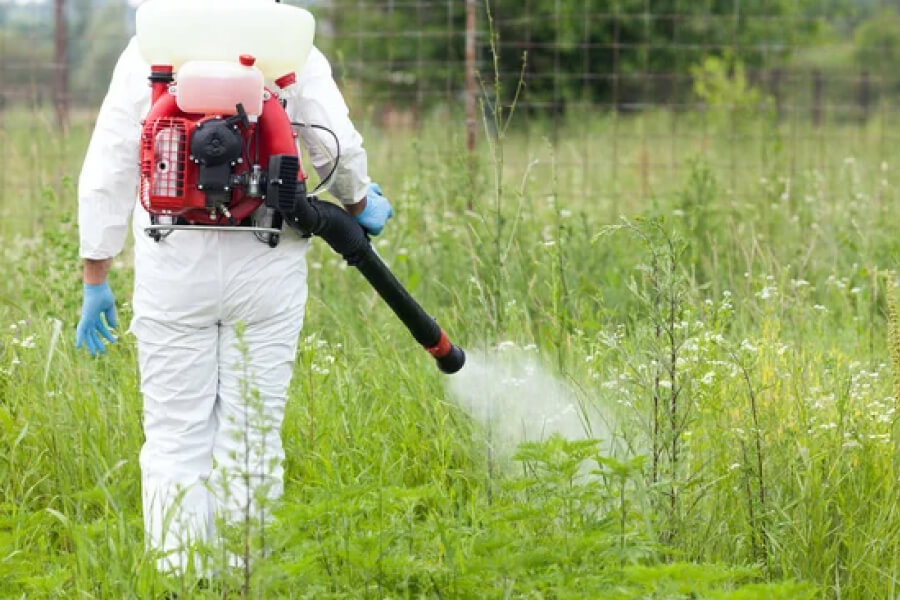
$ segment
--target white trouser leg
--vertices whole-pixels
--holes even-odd
[[[214,470],[210,483],[219,516],[231,525],[244,524],[248,521],[254,525],[266,522],[273,501],[280,497],[283,487],[283,449],[280,434],[301,322],[296,311],[267,321],[246,324],[240,336],[235,326],[223,325],[220,330],[219,343],[220,368],[219,377],[219,396],[215,409],[218,425],[213,448]]]
[[[212,469],[212,449],[216,426],[214,414],[217,380],[217,350],[218,328],[215,324],[200,328],[186,327],[161,321],[150,324],[156,332],[153,341],[139,339],[138,345],[144,400],[144,420],[145,442],[141,451],[142,495],[145,531],[149,547],[163,553],[158,564],[161,570],[183,572],[187,567],[188,548],[194,543],[206,541],[208,535],[211,500],[206,484]]]

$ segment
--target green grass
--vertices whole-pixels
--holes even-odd
[[[792,120],[778,125],[655,112],[634,118],[591,117],[564,121],[555,151],[547,140],[548,123],[521,117],[506,141],[502,198],[494,196],[492,161],[483,143],[474,182],[467,173],[460,133],[435,116],[414,134],[365,129],[373,172],[397,210],[377,248],[415,295],[465,348],[488,348],[503,340],[536,345],[546,364],[575,387],[588,414],[614,415],[616,443],[552,439],[521,447],[515,457],[497,458],[488,453],[489,432],[455,405],[440,374],[359,276],[318,242],[310,255],[310,302],[284,430],[287,490],[265,542],[268,558],[253,563],[250,598],[891,598],[897,594],[900,560],[897,435],[886,320],[886,288],[900,248],[894,225],[898,178],[880,122],[860,128],[834,123],[821,131]],[[0,184],[0,598],[154,598],[170,587],[191,598],[240,597],[242,573],[224,572],[209,590],[193,589],[193,579],[158,577],[143,549],[139,494],[140,402],[133,338],[125,334],[108,356],[95,361],[72,348],[81,296],[73,186],[88,134],[88,119],[79,117],[67,137],[59,138],[41,113],[4,113],[0,133],[5,160]],[[127,251],[111,274],[123,322],[128,320],[131,271]]]

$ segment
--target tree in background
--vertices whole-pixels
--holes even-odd
[[[390,2],[362,3],[355,0],[334,0],[328,10],[317,11],[320,23],[325,19],[334,33],[333,37],[319,35],[317,43],[328,52],[338,73],[360,85],[369,98],[379,103],[391,102],[409,106],[426,104],[436,99],[445,100],[449,91],[462,89],[464,74],[461,68],[464,50],[464,2],[458,2]]]
[[[0,54],[4,58],[0,63],[0,102],[6,105],[17,103],[42,105],[52,100],[54,87],[54,57],[53,2],[23,4],[4,3],[0,0]],[[68,60],[70,91],[74,105],[94,106],[103,95],[118,53],[124,48],[131,31],[128,17],[131,9],[124,0],[67,0],[65,13],[69,43]]]
[[[27,7],[10,4],[0,4],[0,54],[3,58],[0,62],[0,107],[19,102],[51,101],[53,95],[53,18],[52,5]]]
[[[621,109],[683,98],[693,90],[689,70],[709,56],[728,56],[750,70],[780,65],[793,50],[815,41],[828,24],[819,0],[690,0],[654,0],[648,13],[646,0],[490,0],[490,7],[498,43],[499,63],[504,89],[512,95],[527,51],[525,105],[562,111],[570,102],[611,103]],[[333,0],[330,13],[335,32],[334,47],[343,58],[347,76],[364,83],[370,97],[391,97],[395,102],[420,103],[430,99],[447,100],[446,90],[461,90],[464,14],[462,2],[360,2],[356,0]],[[480,51],[483,66],[488,67],[487,18],[481,20]],[[853,4],[848,0],[827,0],[832,9]]]
[[[0,46],[3,56],[2,65],[0,69],[0,107],[20,102],[41,103],[52,100],[53,95],[53,63],[54,53],[52,39],[49,35],[37,36],[12,28],[0,29]]]
[[[900,63],[900,13],[895,9],[884,9],[874,17],[862,23],[856,30],[854,34],[854,58],[861,67],[880,74],[885,74],[896,69]]]
[[[79,42],[74,49],[78,59],[73,61],[72,82],[73,93],[84,104],[95,106],[104,95],[112,72],[118,57],[127,44],[130,34],[128,23],[129,9],[125,3],[111,2],[92,12],[90,17],[80,24],[84,32],[77,38]]]

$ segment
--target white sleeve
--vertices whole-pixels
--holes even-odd
[[[367,156],[363,144],[363,139],[349,118],[349,110],[333,78],[330,65],[324,55],[315,46],[298,78],[299,93],[289,101],[288,110],[291,120],[326,126],[334,132],[340,143],[340,159],[330,191],[337,199],[346,204],[356,203],[366,197],[370,183],[367,171]],[[301,129],[301,137],[310,154],[314,167],[321,177],[327,176],[333,165],[332,158],[338,152],[334,140],[328,132],[315,129]]]
[[[142,115],[149,100],[149,89],[147,79],[149,69],[141,57],[136,42],[133,38],[120,57],[114,71],[108,92],[101,107],[83,165],[78,184],[80,248],[80,257],[90,259],[103,259],[112,257],[121,252],[127,235],[128,221],[135,205],[139,180],[139,153]]]

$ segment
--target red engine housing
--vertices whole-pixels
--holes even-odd
[[[232,177],[237,183],[227,192],[228,198],[224,205],[228,212],[211,210],[207,203],[207,193],[198,187],[199,166],[192,160],[190,150],[192,137],[199,124],[210,119],[224,118],[219,115],[185,113],[178,108],[175,95],[169,91],[169,82],[153,82],[153,104],[143,124],[140,153],[140,200],[143,207],[153,216],[180,217],[190,224],[227,225],[238,223],[250,216],[265,201],[261,195],[248,196],[246,181],[253,165],[259,165],[265,173],[271,156],[282,154],[298,155],[297,138],[290,121],[276,94],[269,92],[257,121],[239,128],[242,141],[242,159],[232,169]],[[301,168],[297,178],[303,182],[307,177]]]

